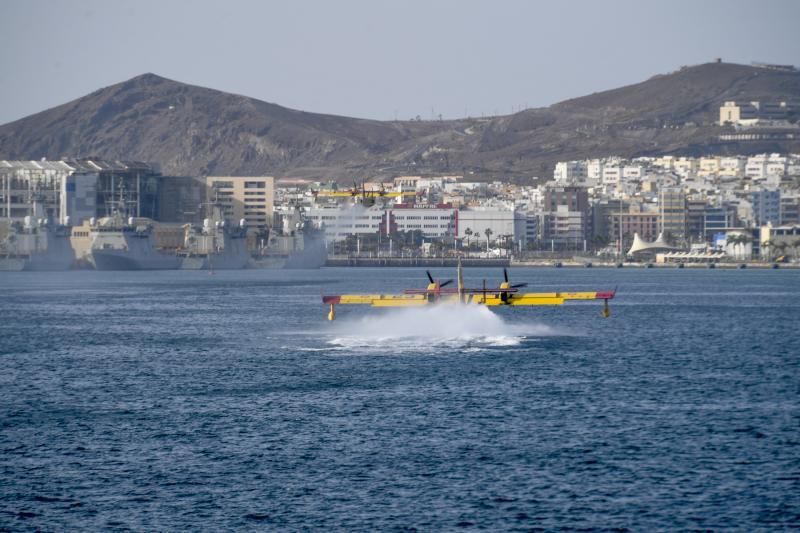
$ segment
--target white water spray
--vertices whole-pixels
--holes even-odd
[[[520,345],[526,338],[559,335],[564,333],[543,324],[510,324],[484,306],[449,304],[441,304],[423,307],[394,309],[358,319],[340,320],[333,327],[334,338],[328,344],[348,348],[365,348],[382,351],[414,351],[443,348],[466,348],[470,351],[478,351],[491,347]]]

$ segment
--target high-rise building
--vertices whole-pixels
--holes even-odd
[[[549,240],[551,245],[563,248],[578,249],[583,246],[584,241],[591,241],[592,234],[591,217],[591,207],[589,203],[587,189],[583,187],[571,186],[563,187],[549,187],[545,189],[543,206],[544,211],[541,229],[545,246]]]
[[[591,225],[592,233],[590,237],[592,242],[605,239],[609,243],[617,242],[619,239],[619,226],[615,222],[615,216],[617,221],[620,214],[629,212],[630,208],[630,203],[619,200],[615,200],[603,199],[592,204],[591,211]]]
[[[704,211],[703,220],[703,234],[706,239],[711,239],[715,234],[724,233],[728,228],[736,227],[735,211],[732,207],[726,206],[721,207],[706,207]]]
[[[780,219],[782,225],[800,224],[800,196],[794,195],[790,196],[786,195],[782,195],[780,199]]]
[[[684,240],[687,236],[687,227],[688,217],[686,196],[680,188],[674,188],[664,187],[659,192],[658,200],[659,213],[661,221],[661,232],[677,240]]]
[[[658,236],[659,232],[659,214],[654,212],[626,212],[624,213],[613,213],[610,220],[611,224],[610,230],[610,234],[613,238],[609,242],[617,242],[621,234],[623,242],[627,243],[632,241],[634,234],[638,234],[642,239],[654,241]]]
[[[566,205],[558,205],[555,210],[545,212],[542,216],[542,243],[545,247],[550,246],[554,249],[563,250],[583,250],[588,244],[585,229],[588,225],[586,212],[569,210]]]
[[[752,206],[754,222],[755,226],[763,226],[769,223],[775,226],[782,224],[780,213],[780,189],[757,189],[750,192],[750,201]]]
[[[703,239],[704,231],[704,218],[707,206],[707,202],[702,199],[688,199],[686,203],[687,217],[687,236],[691,238],[692,240]]]
[[[544,202],[544,211],[554,211],[557,206],[566,206],[572,211],[578,211],[585,212],[589,210],[588,192],[586,188],[575,186],[566,186],[562,187],[549,187],[545,189]]]
[[[274,193],[274,177],[234,177],[210,176],[206,178],[207,202],[216,204],[220,207],[225,218],[237,222],[243,218],[249,228],[262,229],[272,226]]]

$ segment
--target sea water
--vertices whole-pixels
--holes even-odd
[[[600,302],[575,302],[555,308],[470,308],[379,309],[339,306],[335,323],[328,322],[320,293],[390,292],[426,286],[424,270],[382,268],[303,271],[14,273],[0,273],[0,530],[136,529],[398,530],[571,528],[686,529],[776,529],[800,525],[800,270],[511,269],[512,282],[529,282],[528,291],[620,289],[605,320]],[[467,269],[468,285],[496,284],[502,274],[498,269]],[[436,278],[453,277],[449,269],[431,269]]]

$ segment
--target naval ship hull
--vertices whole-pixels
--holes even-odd
[[[189,251],[168,251],[155,248],[152,235],[146,237],[126,236],[125,241],[126,248],[120,248],[118,244],[114,246],[100,246],[92,249],[89,260],[96,270],[213,270],[240,269],[245,267],[249,258],[245,238],[224,238],[224,247],[215,253],[193,253]]]
[[[24,269],[27,271],[65,271],[71,268],[75,261],[75,254],[68,236],[55,236],[48,239],[48,248],[46,252],[32,254]]]
[[[165,253],[161,254],[157,252],[145,255],[137,254],[122,250],[93,250],[91,254],[90,261],[97,270],[161,270],[178,269],[180,265],[180,259],[177,255]]]
[[[250,258],[247,248],[245,238],[228,238],[226,237],[224,241],[224,248],[215,253],[205,254],[187,255],[182,257],[179,268],[185,270],[238,270],[246,267]]]
[[[28,254],[20,254],[0,256],[0,271],[65,271],[71,268],[75,260],[75,255],[68,237],[48,235],[46,249],[32,252]]]
[[[327,250],[324,240],[320,239],[308,239],[304,241],[304,248],[287,253],[268,253],[256,258],[252,258],[248,264],[248,268],[259,269],[317,269],[323,267],[327,259]]]
[[[0,271],[23,271],[28,260],[28,258],[24,257],[20,257],[11,256],[7,257],[0,257]]]
[[[155,248],[152,238],[148,237],[128,237],[125,242],[126,247],[122,248],[115,246],[105,246],[93,247],[88,258],[96,270],[158,270],[177,269],[180,264],[180,257],[174,252],[161,251]]]

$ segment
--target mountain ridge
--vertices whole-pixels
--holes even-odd
[[[165,174],[178,175],[226,174],[239,175],[255,174],[348,181],[405,173],[446,173],[475,175],[476,179],[529,179],[533,176],[550,177],[555,161],[612,155],[627,157],[660,153],[725,153],[771,151],[800,151],[800,141],[742,144],[718,142],[722,128],[714,124],[723,100],[800,100],[800,72],[787,72],[727,63],[706,63],[655,76],[637,83],[507,115],[442,121],[382,121],[300,111],[245,96],[179,82],[148,72],[0,127],[0,159],[28,159],[93,156],[114,159],[133,159],[158,163]]]

